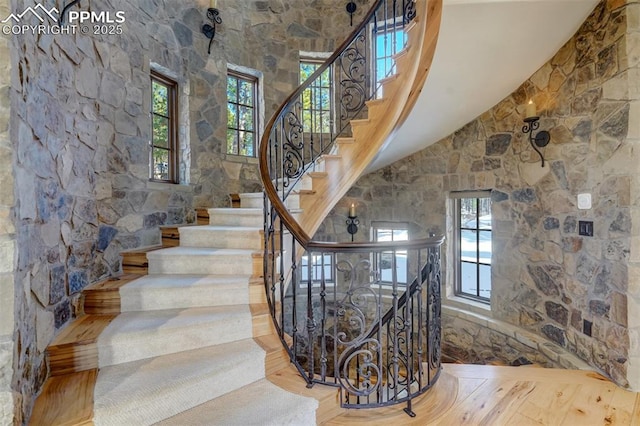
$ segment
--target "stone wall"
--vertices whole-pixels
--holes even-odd
[[[0,269],[2,300],[15,300],[15,312],[1,305],[3,324],[16,324],[7,333],[16,344],[7,343],[7,356],[14,354],[13,371],[0,370],[0,398],[4,398],[2,378],[13,376],[13,389],[18,395],[17,424],[28,418],[34,398],[47,375],[43,352],[59,330],[77,314],[80,291],[87,285],[120,270],[120,251],[160,242],[159,225],[194,221],[194,207],[227,206],[229,193],[260,190],[257,160],[226,155],[226,73],[228,64],[254,69],[263,76],[265,115],[266,119],[298,83],[298,51],[331,51],[350,31],[347,14],[332,1],[305,0],[294,5],[284,0],[254,1],[218,1],[223,21],[213,43],[211,55],[206,54],[208,41],[201,32],[208,0],[116,2],[97,0],[74,7],[96,11],[124,11],[122,34],[97,35],[89,25],[89,33],[63,34],[18,34],[10,37],[11,62],[12,87],[0,92],[0,100],[11,95],[11,144],[7,140],[4,101],[0,114],[0,149],[4,149],[3,162],[10,158],[13,148],[13,184],[3,175],[3,189],[15,193],[15,238],[11,222],[2,224],[14,202],[3,194],[0,209],[0,244],[3,255]],[[165,71],[180,84],[180,185],[148,182],[148,142],[150,138],[150,69]],[[12,0],[11,11],[19,13],[38,3],[32,0]],[[66,1],[47,0],[42,5],[62,9]],[[17,267],[12,267],[11,248],[17,238]],[[366,11],[369,0],[361,0],[355,21]],[[0,340],[0,359],[5,360],[4,342]],[[25,23],[36,24],[36,18],[27,14]],[[3,20],[9,13],[1,8]],[[0,89],[7,84],[0,79]]]
[[[503,101],[450,136],[424,150],[360,179],[322,226],[319,239],[346,240],[344,221],[349,203],[357,203],[362,226],[358,239],[367,239],[371,220],[409,221],[412,238],[424,237],[433,232],[453,237],[448,193],[463,190],[493,190],[493,256],[491,309],[485,314],[533,333],[580,357],[621,385],[639,387],[638,370],[638,274],[629,278],[638,256],[635,250],[630,252],[632,232],[637,241],[639,199],[637,193],[638,173],[637,140],[628,138],[629,123],[636,126],[633,137],[638,138],[638,113],[631,117],[630,91],[637,96],[638,33],[627,34],[627,9],[632,9],[637,28],[637,5],[614,0],[601,2],[575,36],[545,65]],[[546,162],[544,169],[522,132],[524,104],[533,98],[542,117],[540,128],[551,131],[551,143],[543,150]],[[594,220],[595,237],[578,236],[578,220]],[[578,210],[576,197],[581,193],[591,193],[594,205],[588,210]],[[460,344],[445,339],[456,334],[456,321],[445,322],[444,339],[450,348]],[[452,265],[445,265],[446,295],[452,296]],[[461,346],[458,351],[481,353],[482,349]],[[444,245],[445,260],[451,256],[451,244]],[[635,370],[629,369],[631,356],[635,356]],[[635,305],[635,314],[627,310]]]
[[[13,424],[15,403],[12,389],[14,346],[14,298],[15,232],[12,213],[15,198],[13,185],[12,166],[13,149],[10,136],[10,118],[11,114],[10,95],[12,61],[9,47],[10,37],[0,34],[0,181],[2,185],[0,189],[0,426]],[[0,16],[8,15],[10,8],[9,0],[0,0]]]

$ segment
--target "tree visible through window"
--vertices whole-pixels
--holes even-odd
[[[177,83],[163,75],[151,71],[152,100],[151,104],[152,128],[150,159],[150,179],[161,181],[176,182],[177,156],[176,152],[177,146],[177,92]]]
[[[331,95],[332,91],[331,86],[332,77],[330,68],[328,68],[321,73],[320,77],[313,81],[307,89],[303,92],[301,100],[302,108],[302,123],[305,132],[322,133],[330,133],[332,120],[331,113]],[[319,62],[301,60],[300,65],[300,83],[304,83],[323,63]]]
[[[229,72],[227,79],[227,154],[254,157],[256,156],[256,94],[257,79],[254,77],[234,72]]]
[[[456,294],[486,301],[490,300],[491,290],[492,225],[491,201],[489,192],[475,192],[471,193],[457,193],[454,202],[456,217],[456,281]]]

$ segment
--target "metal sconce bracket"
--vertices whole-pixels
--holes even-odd
[[[354,235],[358,232],[359,219],[358,221],[357,216],[353,216],[349,215],[347,220],[346,221],[347,227],[347,231],[351,236],[351,240],[353,243],[354,239]]]
[[[525,124],[522,130],[527,137],[533,149],[537,152],[540,157],[542,167],[544,167],[545,161],[542,153],[539,148],[547,146],[550,141],[550,136],[549,132],[544,130],[540,131],[534,136],[533,133],[535,131],[539,128],[540,124],[539,119],[541,118],[538,116],[534,116],[532,117],[528,117],[524,119]]]
[[[207,8],[207,18],[211,21],[211,25],[209,24],[204,24],[202,29],[203,34],[210,40],[208,47],[208,54],[212,53],[211,52],[211,46],[216,33],[216,26],[222,23],[219,10],[216,8]]]
[[[346,10],[348,14],[349,12],[350,18],[350,25],[353,26],[353,15],[356,11],[357,10],[357,6],[355,2],[351,1],[346,5]]]

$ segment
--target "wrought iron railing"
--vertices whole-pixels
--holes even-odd
[[[303,175],[315,168],[320,157],[332,152],[335,140],[350,133],[350,121],[368,116],[366,102],[381,96],[382,80],[396,71],[393,56],[405,43],[405,27],[417,14],[414,0],[377,0],[363,21],[334,54],[291,94],[268,124],[260,149],[260,167],[265,190],[265,241],[264,274],[267,298],[276,329],[293,362],[309,385],[320,383],[340,387],[342,406],[356,408],[380,406],[407,402],[406,411],[411,414],[411,400],[432,386],[440,373],[440,249],[442,238],[383,243],[325,243],[313,241],[287,208],[292,191],[301,189]],[[335,108],[327,109],[317,103],[327,101]]]

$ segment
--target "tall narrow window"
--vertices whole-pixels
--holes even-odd
[[[375,60],[373,64],[376,78],[376,86],[385,78],[395,74],[396,70],[394,55],[402,50],[406,44],[407,40],[406,34],[403,28],[392,22],[384,24],[379,24],[374,31],[374,54]],[[382,90],[379,86],[376,94],[378,98],[382,97]]]
[[[332,120],[332,83],[331,69],[327,68],[321,73],[320,77],[314,80],[307,89],[304,90],[301,100],[302,108],[302,123],[305,132],[320,133],[330,133]],[[300,65],[300,83],[304,83],[322,64],[322,62],[307,60],[301,60]]]
[[[252,157],[256,156],[257,133],[256,132],[257,125],[256,121],[257,117],[256,109],[257,99],[257,79],[252,76],[229,71],[227,78],[227,154]]]
[[[178,115],[177,94],[177,83],[173,80],[154,71],[151,71],[151,94],[152,98],[151,107],[152,124],[150,158],[150,180],[176,183],[177,179],[177,152],[178,142],[177,119]]]
[[[394,251],[382,252],[378,254],[374,260],[376,268],[380,273],[380,280],[384,283],[392,283],[394,279],[394,266],[395,268],[395,277],[398,284],[407,284],[408,267],[407,258],[407,250],[396,250]],[[409,240],[408,224],[397,222],[372,222],[373,240],[379,242],[405,241]]]
[[[491,294],[491,266],[492,244],[492,222],[490,193],[485,191],[477,192],[463,192],[454,194],[456,248],[455,252],[456,260],[456,295],[473,298],[489,302]]]

